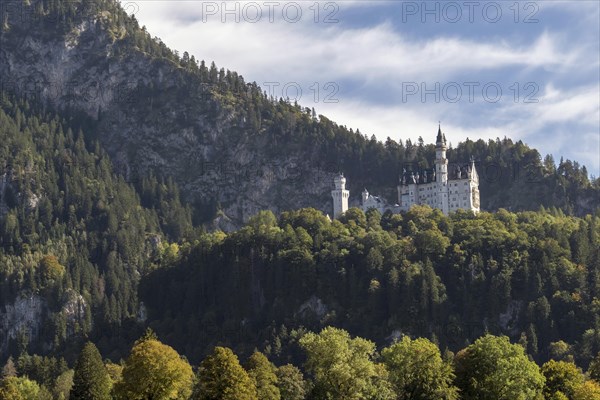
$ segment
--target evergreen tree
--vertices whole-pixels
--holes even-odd
[[[17,372],[12,356],[10,356],[5,364],[2,369],[1,379],[2,378],[3,379],[9,377],[13,377],[17,375]]]
[[[70,400],[107,400],[111,398],[110,394],[111,382],[97,347],[91,342],[87,342],[80,353],[74,370],[73,381],[73,385],[70,392]]]

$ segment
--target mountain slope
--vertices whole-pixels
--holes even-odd
[[[171,185],[147,178],[145,194],[161,200],[162,207],[142,207],[137,191],[112,170],[110,159],[97,143],[86,146],[83,132],[74,133],[68,122],[50,114],[31,109],[27,103],[14,101],[0,92],[0,305],[0,354],[10,352],[17,354],[27,348],[34,351],[64,350],[73,345],[67,339],[95,334],[108,340],[117,339],[120,326],[128,320],[135,320],[143,308],[138,301],[137,284],[140,278],[161,263],[169,239],[181,241],[184,234],[191,234],[191,213],[180,204]],[[170,195],[160,195],[169,190]]]
[[[267,208],[276,212],[310,206],[331,213],[330,191],[333,174],[345,171],[353,195],[350,203],[357,204],[363,186],[394,201],[398,176],[403,167],[418,165],[424,167],[433,161],[433,146],[389,141],[384,144],[337,125],[323,116],[316,117],[311,110],[276,99],[269,99],[255,83],[247,83],[236,73],[199,63],[186,53],[181,58],[138,25],[135,19],[126,15],[115,0],[103,0],[66,2],[58,0],[16,2],[18,7],[4,9],[0,53],[0,70],[7,88],[22,96],[31,96],[79,119],[91,137],[97,138],[111,157],[116,169],[130,182],[138,183],[149,174],[174,178],[186,200],[193,205],[196,222],[207,222],[219,214],[218,222],[224,230],[236,227],[261,210]],[[451,162],[465,162],[473,155],[479,161],[483,210],[502,208],[517,210],[556,206],[577,214],[593,212],[598,203],[598,181],[592,187],[584,169],[570,162],[557,168],[552,163],[542,164],[540,155],[523,144],[506,140],[467,142],[448,152]]]

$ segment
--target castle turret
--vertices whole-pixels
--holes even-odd
[[[339,218],[348,208],[349,191],[345,189],[346,180],[342,173],[340,175],[334,178],[335,189],[331,191],[331,193],[333,200],[333,212],[334,218]]]
[[[436,187],[437,197],[436,201],[437,207],[441,209],[443,213],[447,215],[449,210],[448,193],[448,161],[446,157],[446,139],[441,130],[441,124],[438,128],[438,132],[436,140],[436,158],[435,162],[436,180]]]
[[[472,157],[471,161],[469,177],[469,183],[471,195],[470,204],[472,212],[478,213],[480,210],[480,201],[479,184],[479,180],[475,165],[474,159]]]
[[[362,193],[362,204],[364,205],[368,199],[369,197],[369,193],[366,188],[365,188]]]
[[[475,163],[474,159],[472,157],[471,161],[469,177],[472,182],[476,185],[478,185],[479,181],[478,175],[476,170]]]
[[[446,184],[448,180],[448,161],[446,157],[446,139],[444,135],[441,130],[441,125],[439,125],[438,132],[436,142],[436,158],[435,162],[436,166],[436,181],[439,183]]]

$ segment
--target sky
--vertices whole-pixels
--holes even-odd
[[[199,59],[239,73],[248,82],[256,81],[268,94],[297,101],[336,122],[382,140],[417,140],[421,135],[426,143],[434,142],[439,121],[449,142],[455,144],[466,139],[492,139],[508,137],[538,149],[542,156],[552,153],[557,163],[561,156],[587,166],[589,175],[600,177],[600,1],[588,1],[380,1],[233,1],[121,0],[122,4],[150,33],[181,54],[185,51]]]

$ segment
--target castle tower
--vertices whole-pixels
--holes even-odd
[[[470,192],[471,196],[470,201],[471,210],[476,213],[480,212],[480,203],[479,182],[479,178],[476,170],[475,163],[474,159],[472,157],[471,164],[469,174],[469,180]]]
[[[444,134],[441,132],[441,124],[438,128],[438,132],[436,140],[436,156],[435,165],[436,179],[437,205],[446,216],[449,210],[448,197],[448,161],[446,157],[446,139]]]
[[[435,162],[436,168],[436,181],[439,183],[446,184],[448,180],[448,161],[446,157],[446,139],[444,134],[442,134],[441,127],[439,125],[438,132],[436,142],[436,158]]]
[[[366,188],[365,188],[362,193],[362,204],[364,205],[368,199],[369,197],[369,193]]]
[[[334,178],[335,189],[331,191],[331,193],[333,200],[333,212],[334,218],[339,218],[348,208],[349,191],[345,189],[346,180],[342,173],[340,175]]]

